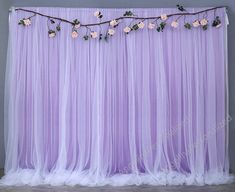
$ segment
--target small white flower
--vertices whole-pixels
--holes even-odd
[[[177,21],[173,21],[171,24],[171,25],[173,28],[177,28],[179,24]]]
[[[98,33],[94,31],[93,30],[90,34],[93,39],[94,37],[94,39],[98,37]]]
[[[194,28],[195,27],[199,27],[200,25],[200,24],[199,20],[195,20],[193,23]]]
[[[131,28],[127,26],[124,28],[124,32],[127,33],[129,33],[131,30]]]
[[[139,22],[138,25],[139,28],[142,29],[144,28],[145,24],[143,22]]]
[[[154,29],[155,28],[155,24],[153,23],[149,23],[148,26],[149,29]]]
[[[161,17],[161,18],[163,21],[167,20],[168,16],[166,14],[162,14]]]
[[[94,12],[94,16],[97,17],[100,15],[100,10],[99,12],[98,10]]]
[[[31,20],[29,19],[24,19],[23,21],[25,25],[26,26],[32,25],[31,24]]]
[[[56,33],[49,33],[49,37],[52,38],[54,38],[56,35]]]
[[[74,26],[76,29],[80,28],[81,24],[80,26],[80,22],[79,24],[75,24]]]
[[[97,11],[94,12],[94,16],[98,18],[102,18],[102,16],[101,12],[97,10]]]
[[[113,27],[117,25],[118,24],[117,20],[113,19],[115,20],[111,20],[110,23],[110,25]]]
[[[200,23],[203,27],[204,26],[208,24],[208,20],[204,18],[200,21]]]
[[[113,34],[114,36],[115,30],[113,29],[109,29],[108,32],[108,34],[112,36]]]
[[[72,38],[77,38],[78,37],[78,33],[75,29],[71,34]]]

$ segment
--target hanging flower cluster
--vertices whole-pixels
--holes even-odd
[[[76,20],[73,20],[72,26],[72,30],[71,37],[73,38],[77,38],[78,36],[78,29],[79,29],[81,25],[79,20],[78,19],[74,19]]]
[[[20,20],[18,24],[20,25],[27,26],[31,25],[31,19],[29,18],[26,19],[24,18]]]
[[[61,29],[60,25],[61,21],[60,20],[58,24],[57,22],[57,25],[56,22],[54,20],[49,18],[48,21],[47,25],[48,27],[48,35],[50,38],[54,38],[56,36],[57,32],[59,32]],[[50,23],[51,24],[53,25],[53,28],[50,27]],[[54,24],[56,24],[55,27]]]
[[[191,13],[187,12],[185,8],[181,5],[177,5],[177,9],[181,12],[173,14],[166,14],[164,13],[159,16],[151,17],[139,17],[131,11],[126,11],[121,17],[117,18],[107,21],[101,21],[103,14],[98,10],[92,14],[100,21],[98,23],[90,24],[82,24],[77,18],[72,21],[66,20],[62,18],[59,18],[46,15],[33,11],[25,9],[19,8],[15,10],[19,10],[29,12],[35,14],[29,17],[21,19],[18,24],[24,26],[30,26],[32,23],[32,17],[38,15],[43,16],[48,18],[48,36],[53,39],[61,29],[61,22],[65,22],[71,24],[71,37],[74,39],[78,38],[80,33],[79,31],[81,27],[86,28],[86,34],[82,36],[84,40],[88,40],[89,38],[94,39],[99,39],[99,40],[103,39],[107,40],[110,37],[115,35],[116,29],[119,25],[124,19],[130,19],[131,21],[129,25],[123,27],[123,31],[126,35],[133,31],[140,30],[146,28],[150,30],[154,30],[154,29],[158,32],[163,32],[166,26],[168,26],[168,22],[169,17],[177,16],[179,17],[171,22],[169,26],[174,29],[179,27],[180,23],[180,18],[184,18],[183,26],[188,30],[192,29],[192,27],[196,28],[200,27],[204,30],[207,30],[210,24],[207,18],[207,11],[214,11],[215,16],[213,21],[211,21],[211,26],[217,28],[221,26],[222,24],[219,16],[216,16],[216,10],[223,7],[216,7],[200,11],[195,13]],[[192,22],[185,22],[185,17],[191,15],[198,15],[198,19],[197,19]],[[106,31],[102,31],[101,25],[107,25]],[[100,26],[100,30],[96,31],[92,28],[95,26]],[[199,18],[201,13],[204,13],[203,17]]]
[[[27,26],[31,25],[32,21],[31,22],[31,18],[35,16],[37,14],[32,15],[31,17],[20,19],[22,20],[19,20],[18,24],[20,25]]]

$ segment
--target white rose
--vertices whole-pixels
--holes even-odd
[[[177,28],[179,24],[177,21],[173,21],[171,24],[171,25],[173,28]]]
[[[208,24],[208,20],[204,18],[204,19],[201,20],[200,23],[203,27],[204,26]]]
[[[127,33],[129,33],[131,30],[131,28],[127,26],[127,27],[124,28],[124,32]]]
[[[110,20],[110,25],[114,27],[115,26],[118,24],[117,20],[112,20],[111,22]]]
[[[80,26],[80,22],[79,24],[75,24],[74,26],[77,30]]]
[[[99,17],[100,13],[101,15],[100,10],[99,12],[98,10],[94,12],[94,16],[96,17]]]
[[[109,29],[108,32],[108,34],[112,36],[113,34],[114,36],[115,30],[113,29]]]
[[[74,38],[77,38],[78,36],[78,32],[74,30],[71,35],[73,39]]]
[[[162,14],[161,17],[161,19],[164,21],[168,19],[166,18],[168,18],[166,14]]]
[[[23,21],[26,26],[32,25],[31,24],[31,20],[29,19],[24,19]]]
[[[199,27],[200,25],[200,24],[199,20],[195,20],[193,23],[194,28],[195,27]]]
[[[138,27],[141,29],[143,29],[145,25],[143,22],[139,22],[141,23],[138,23]]]
[[[93,30],[90,34],[92,38],[97,38],[98,37],[98,33],[94,31]]]
[[[51,38],[55,37],[56,35],[56,33],[50,33],[49,36]]]
[[[154,29],[155,28],[155,24],[153,23],[149,23],[148,26],[149,29]]]

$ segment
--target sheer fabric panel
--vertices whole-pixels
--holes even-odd
[[[155,30],[144,29],[125,35],[123,29],[131,20],[122,21],[115,34],[108,41],[71,39],[71,25],[61,23],[61,30],[53,40],[48,38],[47,18],[33,17],[31,27],[18,26],[18,20],[31,15],[24,12],[12,12],[10,16],[10,31],[6,83],[5,113],[6,117],[5,133],[6,155],[5,175],[0,182],[5,185],[37,185],[42,184],[99,186],[108,184],[116,186],[133,184],[170,185],[186,184],[190,185],[219,184],[231,181],[229,174],[227,137],[229,116],[226,109],[227,103],[226,39],[225,9],[218,9],[217,13],[222,21],[222,26],[217,29],[209,27],[207,31],[199,29],[185,30],[182,19],[179,28],[173,29],[168,25],[164,31],[159,33]],[[47,14],[72,20],[77,18],[83,23],[99,22],[93,15],[95,9],[43,8],[28,8]],[[133,9],[132,11],[139,16],[155,16],[164,13],[173,13],[176,9]],[[104,20],[120,16],[127,10],[123,9],[100,9],[104,16]],[[209,21],[213,20],[214,12],[207,12]],[[188,22],[194,21],[198,16],[187,17]],[[169,18],[168,23],[177,18]],[[200,9],[189,9],[189,11],[196,11]],[[99,31],[99,26],[93,29]]]

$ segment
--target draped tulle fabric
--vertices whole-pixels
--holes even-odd
[[[32,25],[28,27],[19,26],[17,21],[32,14],[20,11],[13,11],[10,15],[10,28],[6,82],[5,113],[5,144],[6,148],[5,175],[0,181],[4,185],[37,185],[41,184],[98,186],[107,184],[116,186],[133,184],[170,185],[186,184],[191,185],[219,184],[231,181],[228,159],[228,127],[227,86],[226,13],[224,9],[217,9],[216,14],[222,19],[222,25],[219,29],[210,27],[204,32],[201,27],[190,30],[183,28],[183,20],[190,22],[205,16],[212,22],[215,12],[181,18],[179,27],[174,29],[168,24],[162,33],[144,28],[126,35],[122,30],[131,20],[123,20],[116,29],[115,35],[106,42],[97,40],[84,41],[81,37],[87,29],[79,29],[80,39],[71,39],[71,25],[61,22],[61,30],[54,39],[48,38],[47,18],[37,16],[32,18]],[[97,9],[79,8],[27,8],[47,14],[72,20],[77,18],[83,23],[100,22],[92,14]],[[154,16],[176,12],[176,9],[131,9],[137,16]],[[104,16],[104,20],[121,16],[127,9],[100,9]],[[97,31],[105,31],[107,26],[91,28]],[[169,23],[176,18],[168,18]],[[200,9],[187,9],[194,12]]]

